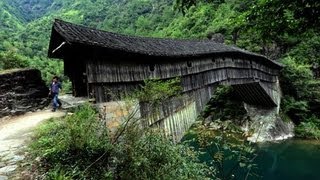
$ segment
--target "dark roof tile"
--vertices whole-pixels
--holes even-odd
[[[254,53],[235,47],[226,45],[209,40],[187,40],[141,37],[124,35],[115,33],[98,30],[60,20],[55,20],[52,30],[59,34],[66,42],[70,44],[77,43],[86,45],[125,51],[131,53],[135,53],[153,56],[180,57],[184,57],[201,56],[220,53],[232,53],[241,54],[258,57],[271,62],[275,65],[281,67],[280,64],[267,58],[264,56]],[[50,45],[49,50],[49,57],[56,57],[52,54],[52,50],[56,48]],[[51,41],[53,41],[53,37],[51,35]]]

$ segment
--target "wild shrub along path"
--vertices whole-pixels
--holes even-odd
[[[19,164],[24,160],[26,152],[25,153],[26,142],[31,139],[32,130],[41,122],[48,119],[55,117],[61,117],[65,115],[65,112],[62,111],[52,112],[49,110],[44,110],[42,111],[34,112],[19,116],[12,117],[8,119],[0,121],[0,180],[4,180],[8,179],[12,175],[13,175]]]

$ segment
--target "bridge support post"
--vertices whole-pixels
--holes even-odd
[[[252,105],[245,103],[245,108],[250,119],[251,120],[250,127],[246,127],[247,130],[253,130],[253,134],[248,138],[249,141],[256,142],[272,141],[286,139],[293,136],[293,130],[294,126],[292,122],[284,122],[280,117],[279,113],[280,109],[281,97],[281,91],[278,79],[276,83],[268,84],[262,84],[262,86],[273,100],[276,104],[276,106],[267,108],[256,105]]]

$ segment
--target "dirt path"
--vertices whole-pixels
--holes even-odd
[[[25,158],[24,148],[26,147],[26,142],[30,139],[32,132],[33,128],[37,126],[41,122],[45,120],[49,119],[53,117],[61,117],[65,115],[65,112],[60,111],[56,112],[52,112],[48,110],[42,111],[32,113],[28,113],[24,115],[13,117],[4,121],[0,122],[0,180],[4,180],[9,179],[10,175],[14,174],[14,172],[17,168],[19,163]]]

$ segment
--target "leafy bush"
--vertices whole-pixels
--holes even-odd
[[[294,57],[299,60],[299,62],[303,63],[307,63],[311,65],[315,64],[316,62],[319,66],[320,62],[320,55],[319,57],[320,49],[320,38],[319,33],[316,33],[312,31],[310,31],[303,35],[304,40],[298,44],[298,45],[291,49],[289,53],[288,54],[292,57]]]
[[[182,88],[180,84],[180,78],[173,78],[175,79],[163,80],[153,79],[145,80],[143,85],[141,89],[135,93],[135,95],[139,100],[143,102],[148,101],[146,102],[151,102],[154,104],[158,104],[167,99],[171,97],[179,95],[182,90]]]
[[[27,59],[25,57],[18,55],[15,52],[9,51],[8,52],[0,53],[0,70],[3,69],[23,68],[28,67],[29,64],[28,63]]]
[[[281,82],[282,90],[285,95],[282,101],[281,107],[283,112],[288,114],[290,118],[292,118],[296,123],[302,121],[306,118],[306,114],[309,110],[308,98],[312,95],[310,90],[313,79],[312,73],[310,69],[310,66],[302,63],[298,63],[294,58],[288,57],[284,58],[282,62],[285,66],[282,71]]]
[[[295,130],[298,137],[309,138],[319,138],[320,123],[317,123],[317,108],[318,104],[317,100],[320,99],[319,88],[319,80],[313,78],[313,75],[310,69],[310,65],[300,62],[299,63],[297,59],[289,57],[285,57],[282,62],[286,65],[282,72],[281,83],[283,92],[285,95],[282,100],[281,107],[283,113],[285,113],[298,125]],[[300,59],[304,62],[306,60]]]
[[[300,124],[295,128],[295,132],[297,137],[307,138],[311,138],[320,139],[320,119],[318,117],[314,116],[312,116]]]
[[[205,118],[211,116],[211,120],[218,120],[218,119],[223,121],[226,120],[232,120],[237,123],[242,120],[245,114],[246,114],[246,110],[244,109],[242,101],[239,101],[235,95],[235,93],[232,87],[230,86],[218,86],[215,90],[211,98],[204,111],[202,116]]]
[[[197,161],[195,152],[183,145],[175,145],[167,139],[159,132],[151,130],[142,130],[136,122],[129,119],[124,127],[120,128],[120,132],[116,138],[109,136],[107,130],[104,124],[97,119],[97,114],[93,107],[87,104],[76,110],[74,114],[67,116],[62,119],[52,119],[43,125],[38,129],[31,147],[31,153],[33,158],[40,157],[41,161],[35,164],[40,174],[45,173],[47,179],[150,179],[204,179],[207,174],[207,166],[198,162]]]
[[[296,100],[294,97],[286,95],[282,98],[281,105],[281,109],[282,113],[286,114],[297,124],[302,121],[307,117],[307,112],[308,114],[310,110],[308,109],[310,108],[308,102],[304,100]]]
[[[310,69],[310,65],[299,62],[295,58],[289,57],[287,57],[282,60],[282,62],[285,66],[283,70],[282,71],[282,81],[281,83],[284,94],[292,96],[299,99],[305,98],[309,97],[311,92],[309,91],[311,83],[312,83],[313,77],[312,71]]]

